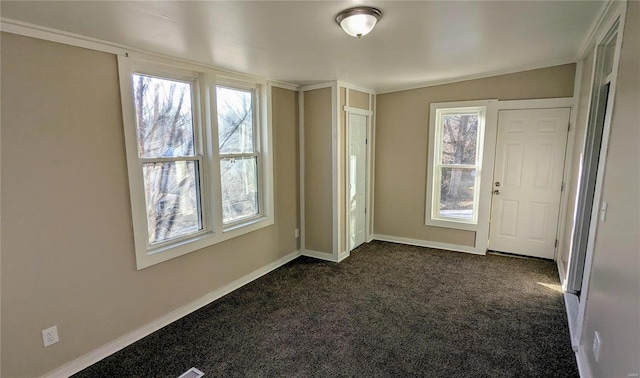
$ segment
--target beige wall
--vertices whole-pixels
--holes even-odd
[[[568,265],[568,260],[571,244],[571,232],[575,215],[575,203],[577,194],[580,165],[584,151],[584,145],[588,119],[589,111],[591,89],[593,84],[592,80],[594,59],[593,51],[582,63],[582,69],[580,90],[574,135],[574,149],[572,159],[571,173],[568,185],[567,215],[565,219],[565,232],[560,238],[562,255],[560,256],[565,270]]]
[[[298,92],[272,87],[272,113],[273,135],[275,144],[274,167],[274,189],[277,196],[275,222],[278,230],[279,244],[283,243],[293,251],[300,249],[300,240],[294,239],[294,244],[289,244],[295,234],[295,229],[299,229],[300,225],[299,202],[300,204],[299,189],[300,183],[299,174],[300,170],[299,161]],[[295,217],[291,217],[291,211],[295,211]]]
[[[333,250],[333,234],[332,227],[333,223],[332,186],[332,99],[331,87],[304,92],[304,159],[305,173],[304,184],[305,194],[304,198],[305,212],[305,249],[313,251],[331,254]]]
[[[358,90],[349,89],[349,106],[352,107],[367,110],[373,110],[369,108],[369,94],[365,92],[357,91]]]
[[[374,232],[377,234],[468,246],[474,246],[475,232],[424,226],[427,150],[430,103],[497,98],[503,100],[572,97],[575,71],[575,63],[560,66],[418,89],[377,95],[377,110],[375,157],[375,219]]]
[[[35,377],[59,367],[296,250],[297,203],[296,130],[295,92],[274,90],[274,133],[276,185],[275,225],[142,270],[136,271],[116,57],[109,54],[2,33],[1,113],[2,208],[2,286],[2,377]],[[58,325],[61,342],[45,349],[42,345],[41,330],[53,325]]]
[[[640,115],[639,111],[640,99],[640,2],[629,1],[619,69],[616,94],[603,185],[602,200],[608,203],[606,222],[598,224],[586,313],[586,322],[581,343],[587,354],[588,362],[594,377],[625,377],[640,373],[640,165]],[[601,347],[599,361],[595,363],[591,350],[595,330],[601,335]]]

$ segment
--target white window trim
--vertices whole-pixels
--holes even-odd
[[[118,56],[118,62],[130,195],[137,269],[142,269],[156,264],[274,224],[273,158],[270,85],[265,81],[246,77],[242,75],[234,76],[227,72],[141,55],[134,57]],[[161,77],[197,80],[198,88],[193,91],[194,124],[196,136],[202,153],[202,165],[200,169],[203,232],[151,246],[149,245],[141,161],[138,157],[136,124],[131,74],[135,72],[147,73]],[[258,216],[233,223],[223,229],[222,218],[217,123],[215,88],[219,81],[236,87],[256,88],[256,110],[259,121],[256,146],[261,155],[260,186],[260,212]]]
[[[432,103],[430,107],[429,140],[428,144],[425,225],[430,226],[441,227],[461,230],[476,231],[476,235],[480,234],[479,229],[483,229],[489,220],[490,202],[487,206],[487,189],[491,189],[491,181],[493,174],[493,154],[495,147],[495,133],[497,114],[496,108],[497,100],[483,100],[481,101],[470,101],[439,103]],[[437,117],[443,110],[460,111],[481,111],[484,116],[478,131],[478,150],[477,154],[478,168],[476,172],[477,186],[474,196],[475,206],[475,216],[472,221],[453,219],[439,218],[433,217],[433,207],[434,201],[439,201],[439,190],[434,190],[434,184],[440,181],[433,178],[436,170],[436,156],[440,149],[435,143],[441,138],[434,138],[437,134]],[[476,237],[475,249],[481,245]]]
[[[262,141],[265,140],[265,136],[261,135],[261,131],[265,128],[260,126],[267,123],[260,118],[263,113],[261,103],[261,85],[259,84],[219,77],[216,81],[215,88],[220,87],[236,90],[244,90],[252,92],[253,122],[254,152],[250,153],[235,153],[231,154],[227,153],[223,154],[219,152],[219,138],[217,132],[215,137],[216,147],[216,166],[219,171],[221,161],[226,158],[256,157],[256,163],[258,179],[258,213],[252,216],[243,218],[230,222],[224,223],[222,211],[217,214],[219,217],[218,221],[223,226],[223,232],[234,230],[260,220],[264,215],[264,202],[263,189],[268,183],[264,182],[263,166]],[[217,102],[216,109],[212,114],[216,114],[215,121],[217,131]],[[218,199],[222,205],[222,192]],[[220,177],[220,172],[214,177]]]

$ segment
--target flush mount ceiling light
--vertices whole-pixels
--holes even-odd
[[[382,15],[381,11],[372,7],[366,7],[356,7],[344,10],[336,16],[336,21],[347,34],[359,38],[369,33],[374,27]]]

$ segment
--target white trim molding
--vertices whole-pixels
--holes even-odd
[[[590,53],[595,46],[598,39],[598,35],[604,27],[602,25],[612,24],[612,16],[614,19],[617,14],[617,7],[622,6],[621,3],[625,3],[625,10],[626,8],[626,0],[621,1],[607,1],[602,4],[598,13],[598,17],[594,19],[584,40],[577,56],[576,55],[576,60],[581,60],[585,58],[586,54]]]
[[[131,49],[123,45],[112,43],[106,41],[80,35],[20,21],[6,18],[0,18],[0,31],[24,36],[89,49],[118,55],[127,56]]]
[[[350,256],[350,251],[344,251],[340,253],[338,257],[337,262],[341,262],[342,261]]]
[[[600,219],[599,215],[605,172],[611,127],[611,122],[614,111],[617,91],[617,76],[623,38],[626,12],[626,1],[612,9],[614,14],[607,18],[610,22],[601,25],[602,29],[597,33],[596,46],[602,42],[615,26],[617,35],[610,86],[606,107],[600,150],[603,151],[598,160],[595,188],[593,198],[593,205],[591,209],[591,218],[589,229],[583,273],[582,288],[580,292],[580,304],[577,319],[577,337],[582,347],[582,336],[586,314],[587,304],[589,297],[590,278],[595,247],[596,236]],[[594,76],[592,80],[592,85],[599,85],[601,78]],[[598,55],[596,54],[596,67],[598,64]],[[571,260],[567,269],[571,269]],[[594,97],[589,101],[594,104]],[[589,126],[592,123],[590,114]],[[595,91],[592,91],[592,96],[596,95]]]
[[[342,173],[344,168],[340,163],[340,148],[342,140],[340,120],[338,110],[340,99],[340,90],[337,81],[333,81],[331,87],[331,108],[332,130],[332,195],[333,231],[333,258],[338,261],[340,253],[340,243],[343,232],[340,222],[343,209],[339,206],[340,202],[340,188],[342,184]]]
[[[335,82],[323,82],[319,83],[300,86],[299,89],[302,92],[315,90],[320,89],[329,88],[333,86]]]
[[[311,250],[301,250],[300,255],[326,261],[338,263],[339,262],[350,256],[350,252],[343,252],[336,256],[332,253],[322,252]]]
[[[64,44],[123,56],[128,56],[136,53],[141,54],[159,59],[169,59],[174,62],[178,62],[192,66],[188,69],[203,69],[216,70],[221,76],[225,73],[236,77],[240,75],[244,76],[246,80],[259,81],[263,79],[255,75],[248,74],[220,68],[214,66],[209,64],[160,53],[144,50],[81,35],[12,19],[8,18],[0,17],[0,31]],[[293,90],[298,90],[301,88],[297,85],[276,80],[269,80],[276,86]]]
[[[578,339],[577,326],[576,320],[579,309],[579,303],[578,298],[576,295],[564,292],[564,296],[565,308],[568,315],[568,322],[570,334],[572,349],[576,352],[578,351],[580,344],[580,340]]]
[[[299,193],[299,227],[300,231],[299,235],[300,241],[299,247],[301,251],[305,250],[306,239],[305,204],[305,145],[304,140],[305,136],[304,121],[304,91],[300,90],[298,93],[298,130],[299,136],[298,140],[299,146]]]
[[[360,115],[371,117],[373,114],[373,112],[369,110],[359,109],[361,108],[356,108],[348,106],[344,106],[343,109],[345,112]]]
[[[574,97],[553,98],[545,99],[521,100],[514,100],[498,101],[498,110],[514,110],[527,109],[525,110],[536,109],[561,108],[566,108],[574,106],[576,100],[574,95]]]
[[[400,237],[385,235],[377,234],[373,234],[373,239],[376,240],[395,243],[424,247],[432,248],[450,251],[467,253],[481,255],[485,255],[486,253],[477,251],[474,247],[470,246],[465,246],[443,243],[424,240]]]
[[[575,351],[577,365],[580,378],[592,378],[593,376],[591,369],[589,365],[586,353],[584,348],[580,347],[576,353]]]
[[[42,377],[51,378],[66,376],[70,376],[88,367],[126,347],[162,328],[207,305],[224,296],[257,279],[294,260],[300,256],[300,251],[295,251],[274,261],[264,266],[195,300],[190,303],[171,312],[113,341],[55,370]]]
[[[375,95],[376,93],[374,90],[367,88],[348,83],[342,81],[338,81],[338,86],[344,88],[361,92],[366,93],[370,95]]]
[[[300,87],[297,85],[284,82],[276,81],[272,80],[268,80],[268,84],[272,87],[289,90],[294,91],[299,91]]]

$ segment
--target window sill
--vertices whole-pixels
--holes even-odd
[[[223,232],[218,234],[211,232],[202,234],[154,249],[149,249],[146,245],[140,246],[136,245],[136,257],[137,269],[140,270],[165,261],[205,248],[248,233],[273,225],[274,221],[272,216],[263,216],[263,217],[252,219],[223,230]]]
[[[445,228],[461,230],[470,231],[477,231],[478,227],[478,223],[470,223],[451,220],[431,219],[425,219],[425,225],[428,226]]]

